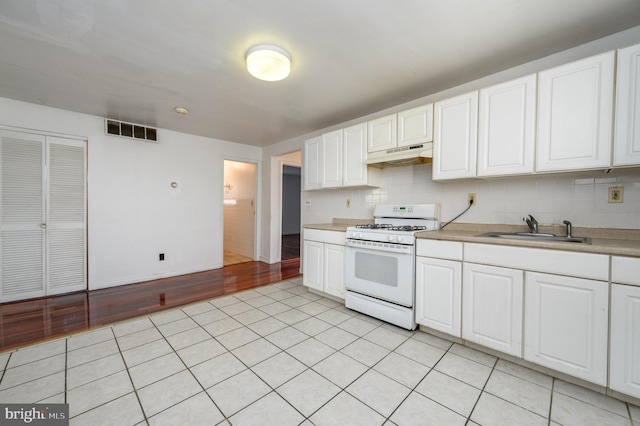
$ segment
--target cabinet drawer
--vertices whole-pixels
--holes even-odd
[[[501,266],[532,271],[550,273],[605,281],[609,280],[609,256],[598,254],[517,247],[513,246],[478,244],[473,243],[465,243],[464,252],[464,261],[469,262]]]
[[[612,282],[619,283],[636,285],[640,286],[640,258],[623,257],[613,256],[612,259]]]
[[[416,252],[417,256],[421,256],[428,257],[462,261],[462,253],[463,243],[450,241],[446,241],[422,239],[418,239],[417,242]]]
[[[304,240],[308,240],[340,245],[345,245],[345,237],[346,233],[337,231],[329,231],[314,229],[305,229],[303,230],[304,234]]]

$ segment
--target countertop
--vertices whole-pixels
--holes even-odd
[[[573,228],[572,236],[591,238],[591,244],[520,240],[489,237],[478,237],[477,235],[489,232],[528,232],[528,228],[519,225],[469,224],[452,224],[445,229],[438,231],[426,231],[417,233],[416,237],[420,239],[429,239],[515,246],[601,254],[640,257],[640,230],[630,230],[603,228]],[[565,235],[564,228],[559,226],[545,227],[540,226],[540,232],[547,233],[553,233],[557,235]]]
[[[559,250],[622,256],[640,257],[640,230],[631,229],[597,228],[586,228],[574,227],[572,234],[578,237],[591,237],[591,244],[518,240],[490,237],[478,237],[477,235],[489,232],[528,232],[527,226],[492,224],[461,224],[453,223],[443,230],[418,232],[415,236],[420,239],[428,239],[502,245]],[[332,223],[318,224],[306,224],[303,228],[341,232],[345,232],[348,226],[366,223],[373,223],[372,219],[343,219],[335,218]],[[540,232],[561,235],[565,235],[565,226],[540,226]]]
[[[345,232],[348,226],[353,226],[361,224],[373,224],[375,220],[371,219],[354,219],[338,218],[334,218],[332,223],[318,224],[305,224],[303,227],[307,229],[312,229],[332,231]]]

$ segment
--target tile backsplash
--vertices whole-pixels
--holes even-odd
[[[531,176],[496,178],[484,180],[475,179],[447,182],[432,182],[432,164],[386,168],[382,170],[382,185],[378,188],[346,188],[302,192],[302,223],[328,223],[334,218],[372,218],[374,205],[378,203],[441,203],[441,222],[446,223],[467,208],[467,193],[477,193],[477,204],[456,221],[463,223],[521,224],[524,215],[533,214],[542,225],[561,224],[563,220],[569,220],[577,227],[640,229],[640,169],[615,170],[607,174],[601,171],[536,175]],[[624,203],[608,203],[608,190],[610,186],[624,187]]]

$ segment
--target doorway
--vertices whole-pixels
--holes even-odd
[[[301,199],[301,168],[295,166],[283,165],[282,172],[282,222],[281,261],[283,262],[294,259],[300,258],[300,243],[301,215],[300,207]]]
[[[226,266],[255,260],[256,220],[255,212],[257,165],[252,163],[224,160],[223,207],[223,265]]]

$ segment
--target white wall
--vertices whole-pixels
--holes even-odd
[[[230,156],[260,161],[261,148],[158,129],[158,144],[127,139],[105,135],[103,118],[0,98],[0,125],[86,137],[88,141],[88,270],[89,288],[94,289],[222,267],[222,215],[223,157]],[[160,262],[157,255],[164,252],[166,261]],[[178,188],[171,189],[170,182],[178,182]]]

